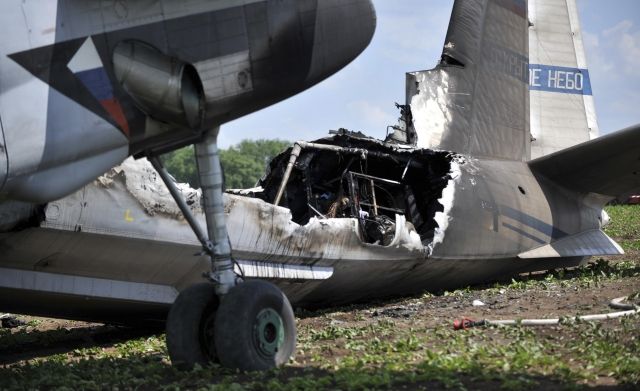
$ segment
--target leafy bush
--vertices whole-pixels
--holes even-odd
[[[230,189],[237,188],[249,188],[254,186],[258,180],[262,176],[267,165],[273,157],[286,149],[292,143],[281,140],[263,140],[245,140],[234,146],[220,151],[220,156],[225,178],[225,186]],[[195,188],[199,187],[194,154],[192,145],[169,153],[163,159],[167,170],[180,182],[188,183]]]

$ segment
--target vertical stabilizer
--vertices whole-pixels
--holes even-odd
[[[598,128],[592,92],[576,5],[576,0],[529,0],[529,18],[533,25],[530,30],[529,42],[530,48],[530,88],[531,116],[530,121],[532,138],[531,149],[532,159],[590,140],[598,136]]]
[[[526,0],[456,0],[453,7],[452,14],[440,63],[433,70],[407,73],[407,104],[411,109],[412,122],[419,147],[454,151],[475,156],[517,160],[528,160],[530,153],[528,69],[528,25]]]

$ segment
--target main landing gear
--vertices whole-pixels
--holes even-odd
[[[207,233],[203,232],[158,157],[154,156],[149,159],[161,177],[211,260],[212,269],[208,276],[211,282],[197,284],[189,287],[181,292],[170,309],[166,327],[167,348],[173,364],[182,369],[191,369],[195,364],[206,365],[213,362],[219,362],[224,366],[248,371],[268,369],[285,364],[295,350],[296,330],[292,308],[287,298],[276,286],[265,281],[256,280],[244,282],[234,273],[230,244],[225,222],[222,182],[223,178],[217,146],[218,127],[208,132],[203,141],[195,145],[197,167],[202,190],[203,208],[207,225]]]

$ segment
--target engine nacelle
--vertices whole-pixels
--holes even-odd
[[[196,130],[201,128],[204,116],[205,100],[202,82],[195,67],[176,58],[167,56],[155,48],[143,42],[132,40],[119,42],[114,51],[113,56],[114,73],[119,83],[135,102],[137,106],[149,116],[155,119],[171,124]]]

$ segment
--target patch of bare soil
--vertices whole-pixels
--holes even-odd
[[[564,277],[554,277],[553,281],[547,282],[549,274],[541,273],[526,277],[532,281],[539,281],[535,286],[521,289],[507,288],[490,288],[486,286],[475,287],[451,293],[443,293],[432,296],[395,299],[375,304],[358,305],[308,313],[301,312],[301,324],[321,328],[331,324],[350,325],[363,325],[380,318],[393,318],[397,326],[432,328],[448,325],[453,326],[454,319],[467,318],[478,320],[524,319],[553,318],[611,312],[615,311],[608,305],[612,299],[640,292],[640,278],[618,278],[591,282],[587,279],[581,282],[572,280],[575,275],[569,270]],[[474,305],[474,301],[480,301],[482,305]],[[614,265],[616,259],[607,259]]]
[[[81,348],[107,346],[134,338],[160,332],[158,328],[152,329],[132,328],[79,321],[27,316],[17,316],[25,325],[10,329],[4,329],[0,335],[0,365],[8,365],[22,363],[30,359],[68,352]]]

